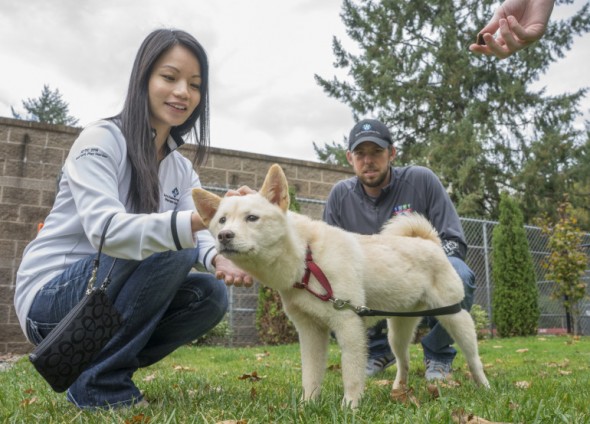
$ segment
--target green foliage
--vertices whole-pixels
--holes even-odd
[[[492,250],[492,274],[494,285],[494,290],[492,299],[493,321],[499,336],[504,337],[533,335],[537,333],[538,320],[540,315],[538,303],[538,290],[534,268],[523,223],[523,217],[516,201],[507,194],[503,192],[500,204],[500,217],[499,224],[493,229]]]
[[[78,119],[69,115],[69,108],[68,103],[63,100],[61,94],[58,89],[51,90],[48,85],[44,85],[42,92],[39,98],[35,99],[30,98],[21,102],[23,107],[28,113],[24,117],[11,107],[11,110],[14,118],[51,124],[74,126],[78,123]]]
[[[318,146],[314,141],[313,146],[317,157],[320,161],[324,163],[345,166],[349,167],[350,165],[346,157],[347,145],[345,141],[343,143],[339,144],[333,141],[331,145],[326,143],[323,147]]]
[[[551,19],[547,32],[540,41],[505,60],[474,55],[467,49],[497,6],[496,0],[403,0],[344,0],[341,15],[350,40],[333,39],[335,66],[344,77],[325,78],[316,74],[316,81],[330,97],[336,98],[351,108],[354,118],[376,117],[389,126],[398,152],[397,161],[401,164],[419,164],[433,168],[449,191],[460,215],[497,219],[501,191],[508,189],[524,204],[525,223],[544,211],[553,213],[555,202],[567,188],[580,211],[590,218],[586,200],[590,181],[586,134],[573,124],[581,112],[579,105],[587,90],[549,96],[544,89],[532,89],[540,76],[570,49],[575,38],[590,31],[590,6],[588,2],[566,19]]]
[[[474,321],[475,327],[477,334],[477,338],[480,340],[485,338],[489,336],[490,323],[487,312],[478,304],[473,304],[471,308],[470,313]]]
[[[195,345],[210,346],[217,345],[227,345],[227,341],[231,339],[232,331],[228,319],[224,319],[216,325],[214,328],[190,344]]]
[[[261,285],[259,289],[258,302],[256,314],[256,327],[258,331],[258,338],[262,343],[270,345],[276,345],[296,342],[298,340],[295,328],[284,312],[280,296],[276,290]],[[296,192],[294,187],[289,187],[290,202],[289,207],[290,211],[300,212],[300,206],[296,198]]]
[[[572,206],[566,197],[558,209],[558,219],[554,222],[546,218],[541,224],[543,233],[548,236],[548,245],[550,252],[543,265],[547,271],[546,278],[555,282],[552,298],[561,301],[566,311],[574,320],[573,333],[578,334],[579,303],[585,296],[586,284],[581,278],[585,273],[588,263],[588,258],[581,248],[583,234],[577,226],[577,219],[572,213]]]

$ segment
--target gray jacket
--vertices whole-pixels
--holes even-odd
[[[326,202],[323,219],[327,223],[352,232],[368,235],[378,233],[388,219],[398,214],[415,212],[421,214],[427,218],[437,230],[443,242],[443,247],[448,256],[456,256],[464,260],[467,249],[463,230],[457,213],[451,200],[439,179],[430,169],[419,166],[409,166],[405,167],[391,168],[392,176],[390,183],[382,189],[380,196],[375,199],[367,195],[360,182],[356,176],[339,182],[333,187]]]

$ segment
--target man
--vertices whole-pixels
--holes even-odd
[[[415,212],[424,215],[438,231],[444,249],[451,263],[463,281],[465,289],[465,297],[462,303],[463,308],[469,310],[473,301],[475,275],[464,261],[467,248],[459,218],[449,197],[437,176],[427,168],[418,166],[392,167],[396,153],[389,130],[382,122],[372,119],[366,119],[357,123],[350,132],[347,158],[357,176],[338,182],[332,189],[326,203],[323,218],[327,223],[349,231],[364,234],[378,233],[386,221],[398,214]],[[427,380],[445,379],[450,373],[452,363],[457,351],[451,346],[453,340],[435,319],[431,318],[427,321],[432,330],[422,339]],[[369,330],[369,356],[367,366],[367,375],[374,375],[396,362],[388,344],[384,321]]]

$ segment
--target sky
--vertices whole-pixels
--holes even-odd
[[[211,146],[221,148],[288,158],[318,161],[313,146],[342,141],[354,123],[352,113],[347,106],[328,96],[314,80],[314,73],[330,80],[334,76],[343,77],[342,71],[333,67],[332,39],[335,35],[346,43],[348,39],[340,16],[342,0],[176,0],[172,2],[159,0],[0,0],[0,116],[12,117],[11,106],[23,114],[22,100],[38,98],[45,84],[60,91],[63,100],[69,104],[70,115],[78,118],[81,126],[119,112],[122,106],[134,57],[145,36],[154,29],[163,27],[183,29],[195,36],[207,50],[210,64]],[[537,88],[545,87],[548,94],[571,92],[590,85],[590,35],[575,39],[573,48],[536,84]],[[576,0],[573,6],[557,6],[551,18],[563,18],[580,7],[585,1]],[[587,96],[582,105],[585,117],[589,120],[590,100]]]

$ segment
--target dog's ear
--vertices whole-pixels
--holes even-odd
[[[208,227],[219,206],[221,199],[220,197],[203,189],[199,188],[194,188],[192,191],[192,196],[197,210],[206,227]]]
[[[266,176],[262,187],[259,193],[270,202],[279,206],[284,211],[288,211],[290,200],[287,179],[281,167],[277,164],[273,164],[270,168]]]

